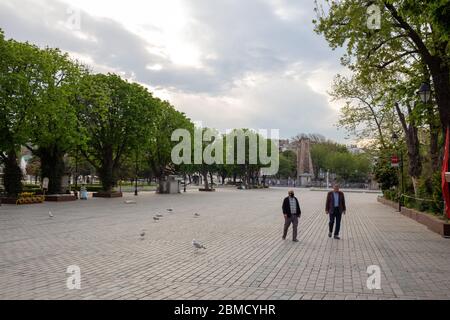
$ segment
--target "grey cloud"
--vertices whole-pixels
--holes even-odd
[[[151,54],[146,48],[150,45],[144,40],[130,32],[117,22],[93,17],[85,12],[82,13],[82,32],[94,37],[98,42],[87,41],[79,38],[70,30],[56,26],[67,19],[67,5],[57,1],[10,0],[0,3],[0,21],[7,34],[19,40],[27,40],[43,45],[55,46],[68,51],[90,55],[96,63],[135,75],[136,80],[155,86],[164,86],[174,88],[181,91],[219,93],[231,89],[234,80],[249,72],[283,71],[289,64],[301,60],[312,67],[319,61],[331,61],[330,53],[319,37],[313,34],[311,22],[300,20],[282,20],[273,11],[273,7],[266,2],[254,0],[240,1],[233,0],[194,2],[190,8],[193,20],[186,33],[192,40],[200,44],[203,51],[215,54],[217,59],[203,59],[207,70],[182,67],[173,64],[166,58]],[[165,66],[162,72],[149,70],[145,67],[157,63]],[[301,6],[297,3],[285,2],[290,6]],[[157,28],[148,23],[147,28]]]
[[[302,76],[306,76],[324,62],[338,67],[338,53],[332,53],[323,39],[314,34],[312,25],[313,9],[312,1],[277,1],[286,12],[294,12],[291,19],[283,19],[275,13],[273,1],[239,0],[194,1],[189,3],[190,23],[186,30],[186,39],[200,46],[201,52],[205,54],[201,61],[206,69],[176,66],[166,57],[150,53],[147,48],[152,45],[113,20],[94,17],[85,12],[82,13],[82,32],[97,40],[96,42],[80,38],[73,32],[59,25],[67,18],[67,5],[57,0],[1,0],[0,5],[0,28],[4,29],[6,36],[22,41],[29,41],[44,46],[58,47],[63,50],[90,56],[95,63],[134,76],[134,80],[156,87],[166,88],[175,93],[203,94],[213,98],[223,96],[244,100],[256,112],[245,112],[251,116],[243,122],[242,126],[269,128],[282,128],[286,137],[301,132],[319,132],[343,138],[343,133],[337,134],[331,125],[336,117],[335,111],[330,110],[325,96],[315,93],[308,87],[297,82],[284,80],[272,82],[271,87],[259,87],[243,96],[235,95],[235,82],[245,75],[263,73],[279,78],[296,63],[300,61]],[[209,118],[204,120],[210,125],[228,128],[233,125],[224,123],[219,115],[226,113],[226,107],[215,106],[216,110],[208,110]],[[149,70],[145,67],[160,63],[164,68],[159,71]],[[196,111],[182,110],[194,117],[204,115]],[[145,28],[155,29],[150,22]]]

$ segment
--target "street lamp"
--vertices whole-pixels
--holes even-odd
[[[399,182],[400,182],[399,194],[398,199],[399,197],[399,212],[401,212],[402,203],[402,199],[404,186],[403,175],[404,177],[403,170],[403,154],[402,149],[398,147],[397,143],[399,142],[399,136],[394,132],[392,136],[392,141],[394,145],[395,145],[400,156],[398,169],[400,176]]]
[[[135,171],[136,169],[135,174],[135,190],[134,195],[137,196],[138,196],[138,176],[139,172],[137,171],[139,171],[138,160],[138,152],[136,152]]]
[[[422,83],[418,91],[418,93],[423,103],[425,103],[425,104],[429,102],[431,98],[431,89],[429,84],[424,82],[425,83]]]
[[[78,169],[79,153],[79,149],[78,145],[76,150],[75,167],[75,193],[76,199],[79,199],[78,186],[78,180],[79,174],[78,176],[79,167]]]

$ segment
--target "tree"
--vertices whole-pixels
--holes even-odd
[[[332,1],[325,1],[330,7],[326,10],[316,2],[316,10],[319,18],[313,22],[316,24],[316,32],[323,34],[333,49],[346,46],[347,50],[341,61],[352,70],[365,74],[377,75],[381,77],[387,74],[394,79],[401,79],[415,71],[413,65],[418,63],[426,67],[427,73],[421,72],[424,81],[428,81],[428,73],[431,78],[442,126],[444,130],[450,125],[450,74],[449,41],[448,22],[450,18],[450,3],[446,1],[418,1],[414,0],[398,1],[372,1],[380,8],[384,9],[381,13],[379,30],[371,30],[368,26],[367,6],[356,0],[342,2]]]
[[[64,158],[67,153],[74,149],[81,137],[78,131],[76,108],[73,104],[74,96],[78,90],[79,82],[84,71],[80,65],[71,61],[68,55],[60,52],[60,50],[48,48],[40,52],[38,63],[40,75],[37,80],[39,89],[35,96],[36,102],[31,109],[27,119],[31,134],[27,147],[41,159],[41,175],[49,179],[48,194],[61,194],[62,177],[66,172]]]
[[[34,176],[36,180],[40,175],[41,177],[41,163],[39,158],[35,156],[33,156],[28,162],[26,168],[26,173],[31,176]]]
[[[168,174],[168,169],[173,170],[175,169],[172,163],[171,154],[173,148],[176,144],[176,142],[171,141],[172,133],[178,129],[185,129],[192,133],[193,131],[193,123],[188,119],[184,113],[179,112],[171,105],[166,101],[155,99],[158,106],[155,111],[152,122],[155,127],[154,133],[146,137],[146,142],[143,148],[146,160],[150,167],[153,173],[158,179],[162,180],[164,176]]]
[[[330,141],[325,141],[327,142],[313,144],[311,148],[311,156],[313,161],[314,169],[316,173],[316,179],[318,179],[318,173],[321,171],[328,171],[335,174],[339,180],[342,180],[348,182],[365,182],[369,177],[372,167],[370,157],[367,153],[357,154],[353,154],[349,152],[346,146]]]
[[[338,125],[346,129],[355,135],[360,140],[374,139],[376,147],[386,149],[391,135],[394,121],[391,109],[384,99],[385,91],[383,87],[374,81],[369,81],[357,75],[353,75],[350,79],[337,74],[334,81],[332,93],[330,93],[334,101],[339,101],[344,100],[344,105],[341,109]]]
[[[290,177],[296,177],[297,175],[297,157],[296,153],[290,150],[289,150],[282,152],[280,155],[280,166],[279,170],[278,177],[285,179],[289,178]]]
[[[374,170],[374,174],[375,178],[380,184],[383,191],[389,190],[394,187],[398,186],[399,182],[397,173],[395,169],[391,167],[391,166],[387,159],[383,158],[379,158],[375,166]]]
[[[37,62],[40,50],[36,47],[27,43],[20,43],[13,40],[6,41],[0,29],[0,138],[0,157],[5,166],[4,179],[5,191],[10,196],[17,196],[22,190],[22,173],[19,166],[17,155],[20,149],[28,140],[30,136],[29,128],[26,124],[27,116],[31,109],[35,106],[36,102],[35,96],[38,90],[37,80],[40,76],[40,70]]]
[[[133,154],[141,145],[145,144],[145,138],[153,134],[153,119],[158,103],[146,89],[137,84],[131,84],[123,80],[119,76],[111,74],[106,75],[99,74],[84,76],[76,99],[78,104],[78,118],[80,125],[80,129],[86,136],[86,142],[82,147],[82,153],[96,169],[102,182],[103,191],[111,192],[117,181],[117,171],[124,156]]]

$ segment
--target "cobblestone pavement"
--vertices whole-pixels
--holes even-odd
[[[303,212],[300,222],[300,243],[280,240],[283,221],[280,206],[287,189],[240,191],[232,189],[220,189],[215,193],[202,193],[194,191],[179,195],[140,194],[136,204],[125,204],[123,200],[135,198],[130,194],[123,199],[95,199],[70,203],[47,203],[40,205],[15,207],[4,205],[0,207],[0,299],[284,299],[450,299],[450,240],[442,238],[419,224],[376,202],[376,194],[347,193],[348,212],[343,221],[342,240],[329,239],[327,235],[327,217],[324,212],[324,192],[297,190]],[[367,268],[370,264],[381,266],[381,290],[367,290]],[[70,264],[81,267],[81,290],[67,290],[67,268]],[[194,238],[206,245],[207,249],[196,253],[190,244]],[[165,215],[159,222],[152,221],[155,214]],[[145,229],[147,236],[140,240],[140,232]],[[54,215],[55,219],[49,219],[49,209]],[[201,217],[193,217],[197,211]]]

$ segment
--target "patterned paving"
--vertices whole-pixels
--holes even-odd
[[[328,239],[327,234],[327,217],[324,212],[325,193],[297,190],[303,212],[299,227],[299,243],[281,240],[283,220],[279,207],[288,189],[241,191],[231,189],[220,189],[215,193],[202,193],[193,191],[180,195],[141,194],[137,199],[137,204],[125,204],[123,199],[92,199],[82,202],[15,207],[4,205],[0,207],[0,299],[283,299],[450,299],[450,240],[442,238],[419,224],[378,203],[374,194],[347,193],[348,212],[343,221],[342,240]],[[381,267],[381,290],[367,290],[367,268],[370,264]],[[81,290],[67,290],[67,268],[72,264],[81,268]],[[205,244],[207,249],[196,253],[190,244],[194,238]],[[157,214],[164,214],[160,222],[154,222],[152,217]],[[144,228],[146,235],[142,241],[139,234]],[[48,218],[49,209],[55,215],[54,219]]]

